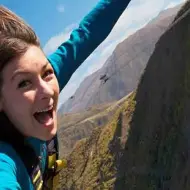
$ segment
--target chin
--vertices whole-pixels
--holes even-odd
[[[57,129],[56,128],[54,129],[48,134],[47,135],[44,140],[47,141],[52,139],[57,133]]]
[[[44,141],[48,141],[52,139],[56,134],[47,134],[49,135],[45,135],[39,138],[40,140]]]

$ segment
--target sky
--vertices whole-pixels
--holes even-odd
[[[76,28],[82,19],[98,2],[98,0],[29,0],[0,0],[2,4],[20,16],[34,29],[40,40],[42,48],[47,56],[56,50],[56,49],[60,44],[68,39],[72,30]],[[59,106],[72,96],[83,80],[89,75],[101,68],[107,59],[111,54],[117,45],[117,44],[121,42],[136,31],[144,26],[159,14],[162,10],[173,7],[181,3],[183,3],[187,0],[131,0],[130,4],[121,16],[110,34],[98,48],[90,55],[73,75],[68,83],[62,91],[59,100]]]

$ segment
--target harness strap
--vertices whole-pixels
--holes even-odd
[[[42,188],[43,182],[43,178],[39,164],[35,167],[34,168],[31,175],[32,182],[34,186],[34,189],[39,190],[43,189]]]
[[[54,137],[54,138],[46,143],[47,147],[46,148],[47,156],[45,170],[43,174],[42,173],[39,163],[38,164],[33,170],[32,173],[31,178],[35,189],[38,190],[51,190],[55,189],[59,182],[59,173],[62,169],[66,167],[67,163],[67,161],[65,160],[58,160],[59,155],[58,153],[58,149],[57,136]]]
[[[44,183],[43,185],[45,190],[52,190],[58,185],[59,181],[59,173],[62,169],[66,167],[67,163],[67,161],[65,160],[58,160],[59,157],[58,144],[57,136],[55,136],[52,140],[47,142],[47,146],[48,156],[46,164],[46,168],[44,174]]]

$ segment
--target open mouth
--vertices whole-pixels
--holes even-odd
[[[33,114],[34,118],[41,124],[45,124],[47,125],[52,121],[53,117],[53,106],[49,107],[49,108],[38,111]]]

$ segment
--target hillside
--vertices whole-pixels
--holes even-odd
[[[74,95],[65,103],[61,106],[59,113],[75,112],[82,111],[89,107],[93,105],[115,101],[125,96],[136,88],[141,75],[155,47],[155,45],[161,35],[164,33],[168,26],[173,20],[180,6],[163,11],[154,19],[143,28],[139,30],[119,44],[101,69],[86,78],[81,84]]]
[[[68,159],[68,169],[64,170],[61,177],[60,182],[60,189],[64,190],[73,189],[77,190],[88,189],[112,189],[115,181],[115,176],[117,171],[115,166],[119,164],[120,157],[121,157],[124,150],[125,144],[127,137],[127,133],[132,115],[131,114],[133,111],[135,106],[134,97],[134,92],[128,96],[124,98],[122,103],[120,107],[118,106],[113,117],[110,120],[104,127],[100,128],[98,127],[94,129],[92,134],[87,138],[78,141]]]
[[[90,107],[90,108],[83,112],[71,113],[66,114],[61,116],[63,117],[59,119],[59,127],[58,134],[60,147],[60,155],[61,157],[65,157],[69,155],[77,141],[81,140],[81,139],[89,137],[94,129],[94,128],[99,127],[99,128],[104,126],[113,116],[117,110],[125,101],[126,97],[125,97],[120,100],[108,104],[104,104]]]
[[[190,40],[190,9],[186,8],[178,17],[160,38],[157,43],[154,51],[150,58],[136,90],[128,96],[116,111],[108,123],[103,127],[94,129],[92,135],[88,138],[82,140],[77,143],[68,158],[68,168],[62,172],[62,178],[60,181],[61,189],[86,190],[97,189],[122,190],[126,189],[135,190],[153,190],[157,189],[178,190],[189,190],[190,172],[189,161],[190,155],[190,142],[189,138],[190,126],[190,119],[189,115],[190,111]]]

